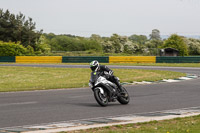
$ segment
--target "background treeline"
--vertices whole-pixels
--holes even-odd
[[[174,48],[180,51],[180,56],[195,55],[200,55],[200,40],[196,39],[188,38],[174,34],[167,39],[162,39],[160,35],[160,31],[158,29],[154,29],[149,36],[141,35],[122,36],[114,33],[111,37],[102,37],[99,35],[94,34],[89,37],[84,37],[69,35],[71,34],[56,35],[52,33],[42,33],[42,30],[38,31],[36,29],[36,23],[30,18],[26,19],[26,17],[21,13],[16,15],[11,13],[7,10],[0,9],[0,56],[30,55],[159,55],[160,49],[169,47]]]
[[[167,39],[161,39],[159,30],[155,29],[154,29],[150,35],[148,37],[144,35],[135,35],[135,34],[128,37],[129,36],[121,36],[117,34],[114,34],[110,37],[102,37],[99,35],[94,34],[90,36],[92,37],[87,38],[69,35],[56,35],[52,33],[42,35],[44,44],[48,44],[50,49],[55,54],[67,55],[67,54],[71,55],[79,53],[86,54],[92,54],[97,55],[95,54],[104,55],[160,55],[160,49],[170,47],[179,50],[179,52],[180,56],[195,55],[200,55],[200,40],[196,39],[188,38],[174,34],[173,34]],[[83,51],[85,52],[80,52]]]

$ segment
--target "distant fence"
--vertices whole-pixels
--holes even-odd
[[[62,63],[62,56],[16,56],[16,63]]]
[[[109,59],[109,63],[155,63],[156,61],[156,56],[110,56]]]
[[[200,63],[200,56],[187,56],[183,57],[179,56],[177,57],[156,57],[156,63]]]
[[[15,56],[0,56],[0,62],[15,62]]]
[[[62,61],[64,63],[88,63],[94,60],[97,60],[102,63],[109,63],[109,57],[107,56],[102,57],[98,56],[63,56]]]
[[[26,63],[88,63],[94,60],[98,60],[101,63],[200,63],[200,56],[196,56],[174,57],[165,57],[147,56],[0,56],[0,62],[7,62]]]

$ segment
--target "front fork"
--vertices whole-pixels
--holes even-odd
[[[102,89],[104,88],[98,87],[94,89],[99,89],[101,94],[104,95],[104,90]]]

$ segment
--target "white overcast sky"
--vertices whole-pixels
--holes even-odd
[[[0,8],[3,8],[4,10],[9,9],[13,13],[17,14],[21,12],[27,17],[31,17],[36,24],[37,30],[43,29],[45,33],[66,34],[70,34],[82,36],[89,36],[92,34],[98,34],[102,36],[109,36],[115,33],[122,35],[142,34],[149,35],[153,29],[159,29],[162,35],[168,35],[174,33],[185,35],[200,35],[200,0],[0,0]]]

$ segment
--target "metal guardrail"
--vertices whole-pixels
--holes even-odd
[[[26,63],[88,63],[92,61],[93,60],[97,60],[102,63],[200,63],[200,56],[181,56],[173,57],[167,56],[169,57],[150,56],[0,56],[0,62],[7,62]]]
[[[101,56],[103,57],[99,56],[63,56],[62,59],[62,63],[88,63],[94,60],[97,60],[102,63],[109,63],[109,57],[107,56]]]
[[[0,62],[15,62],[15,56],[0,56]]]
[[[173,57],[167,56],[169,57],[156,57],[156,63],[200,63],[200,56],[181,56]]]

